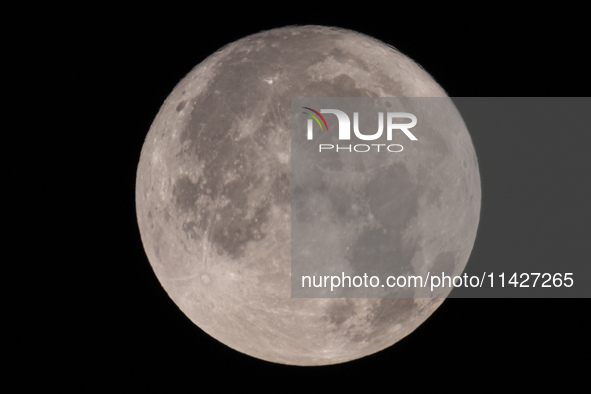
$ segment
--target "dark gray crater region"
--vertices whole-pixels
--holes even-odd
[[[392,265],[381,267],[399,275],[442,271],[459,274],[466,264],[474,242],[480,212],[480,181],[476,157],[468,132],[455,108],[449,109],[447,124],[427,126],[418,144],[405,144],[404,156],[393,157],[379,167],[329,154],[324,162],[292,169],[292,154],[306,155],[291,149],[291,101],[293,97],[445,97],[445,93],[422,68],[390,46],[362,34],[343,29],[304,25],[265,31],[229,44],[200,63],[176,86],[159,111],[146,138],[137,171],[136,200],[138,223],[146,253],[159,281],[180,309],[199,327],[223,343],[243,353],[273,362],[301,365],[335,364],[359,358],[386,348],[412,332],[440,305],[444,298],[418,297],[416,293],[405,291],[405,298],[291,298],[291,258],[311,256],[330,262],[333,270],[346,269],[357,275],[374,269],[376,260]]]

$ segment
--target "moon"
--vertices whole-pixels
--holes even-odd
[[[136,181],[136,206],[138,223],[144,248],[155,274],[172,300],[197,326],[222,343],[242,353],[271,362],[294,365],[325,365],[345,362],[373,354],[396,343],[417,328],[438,308],[445,298],[291,298],[291,246],[303,244],[293,237],[291,223],[296,214],[291,167],[291,98],[302,97],[447,97],[445,92],[424,69],[392,47],[369,36],[339,28],[316,26],[294,26],[260,32],[225,46],[193,69],[174,89],[160,109],[148,133],[141,152]],[[477,159],[471,139],[460,115],[452,112],[446,128],[432,128],[399,159],[394,159],[381,170],[361,174],[355,191],[327,174],[346,170],[332,167],[316,171],[317,182],[330,198],[322,199],[325,215],[311,215],[315,232],[329,234],[337,229],[348,230],[345,252],[335,258],[370,262],[378,252],[389,256],[393,265],[405,268],[409,273],[442,272],[459,274],[465,268],[476,237],[480,211],[481,191]],[[339,216],[336,212],[356,204],[360,215]],[[298,205],[297,215],[309,209]],[[375,198],[363,198],[369,190]]]

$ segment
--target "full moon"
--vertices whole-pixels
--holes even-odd
[[[447,97],[446,93],[425,70],[391,46],[363,34],[339,28],[316,26],[293,26],[261,32],[231,43],[207,58],[182,79],[163,104],[145,139],[137,171],[136,188],[137,219],[144,248],[155,274],[170,297],[197,326],[227,346],[251,356],[276,363],[296,365],[321,365],[341,363],[369,355],[395,344],[422,324],[441,304],[445,298],[291,298],[291,246],[303,244],[292,238],[292,219],[296,218],[291,167],[291,98],[302,97]],[[339,249],[326,254],[354,265],[372,260],[377,252],[408,273],[443,272],[458,275],[465,268],[476,237],[480,211],[481,191],[476,153],[460,115],[452,112],[444,129],[430,128],[413,146],[375,171],[359,169],[353,187],[338,176],[344,165],[319,168],[314,173],[320,195],[315,201],[322,204],[324,215],[312,214],[313,231],[329,235],[335,227],[349,234]],[[299,204],[298,213],[315,211]],[[338,215],[344,208],[354,214]],[[367,249],[368,242],[377,247]]]

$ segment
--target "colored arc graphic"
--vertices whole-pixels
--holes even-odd
[[[308,115],[315,119],[321,128],[322,131],[323,129],[322,125],[320,122],[318,118],[314,115],[315,114],[319,117],[321,118],[328,132],[328,127],[326,122],[322,115],[320,113],[313,109],[308,107],[302,107],[305,109],[309,110],[313,112],[314,114],[310,114],[311,113],[305,112],[301,112]]]

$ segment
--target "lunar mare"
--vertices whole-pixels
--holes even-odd
[[[156,275],[171,298],[196,325],[223,343],[243,353],[272,362],[299,365],[319,365],[340,363],[375,353],[399,341],[425,321],[441,303],[443,298],[352,298],[348,299],[290,298],[291,219],[293,201],[291,179],[290,110],[292,97],[446,97],[446,93],[419,65],[386,44],[353,31],[318,26],[285,27],[259,33],[229,44],[199,64],[177,85],[162,106],[146,137],[137,171],[136,202],[138,222],[144,247]],[[475,239],[480,209],[480,181],[474,148],[461,118],[452,124],[453,133],[434,134],[416,152],[369,178],[363,188],[371,189],[375,198],[366,204],[377,225],[350,233],[348,259],[366,261],[372,252],[366,245],[375,245],[393,253],[393,263],[405,265],[413,272],[438,271],[461,273],[466,264]],[[352,205],[354,199],[342,193],[321,201],[335,212]],[[334,192],[340,190],[319,173],[319,187]],[[384,182],[397,182],[400,192],[380,191]],[[330,220],[314,231],[331,232]],[[298,207],[299,214],[311,214],[313,207]],[[340,171],[328,167],[322,171]]]

